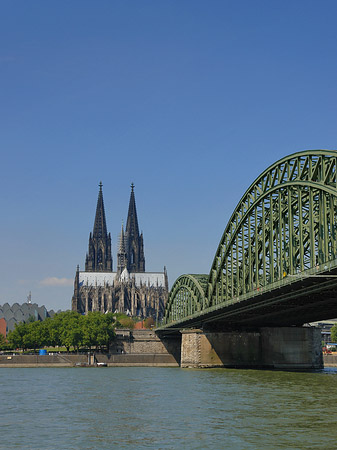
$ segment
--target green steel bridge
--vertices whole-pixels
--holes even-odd
[[[234,211],[225,229],[216,252],[209,275],[182,275],[175,282],[170,292],[163,323],[157,330],[158,333],[168,333],[191,327],[218,327],[222,328],[268,326],[297,326],[314,321],[337,317],[337,151],[325,150],[315,150],[295,153],[276,162],[261,174],[246,191]]]

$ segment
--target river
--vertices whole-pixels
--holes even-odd
[[[334,449],[337,445],[337,403],[336,399],[337,383],[337,372],[335,368],[313,373],[221,369],[199,370],[172,368],[117,368],[1,368],[1,400],[0,417],[1,428],[0,449],[46,450],[133,449],[229,449],[237,450],[292,449]]]

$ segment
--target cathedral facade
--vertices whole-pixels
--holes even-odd
[[[146,272],[144,251],[143,236],[139,231],[134,190],[134,184],[131,185],[131,192],[125,232],[122,224],[117,257],[117,270],[113,271],[113,261],[111,247],[111,235],[107,231],[102,186],[100,182],[96,212],[93,231],[89,237],[89,244],[85,262],[85,270],[81,272],[77,266],[74,285],[74,294],[72,300],[72,310],[86,315],[89,311],[114,312],[121,312],[142,318],[151,317],[158,320],[162,318],[168,296],[168,281],[166,269],[162,272]]]

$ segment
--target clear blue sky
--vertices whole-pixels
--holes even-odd
[[[0,303],[24,302],[30,290],[34,301],[56,310],[70,308],[76,265],[84,266],[89,234],[92,229],[100,180],[102,180],[108,227],[113,239],[114,264],[121,222],[126,220],[131,182],[134,182],[140,229],[144,232],[146,266],[147,271],[160,271],[167,265],[170,284],[182,273],[208,273],[220,238],[231,213],[247,188],[264,169],[287,154],[306,149],[337,149],[337,1],[216,1],[178,0],[90,1],[78,0],[54,2],[18,0],[0,3],[0,144],[1,154]]]

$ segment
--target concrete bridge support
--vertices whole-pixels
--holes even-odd
[[[283,369],[296,370],[306,370],[323,368],[323,359],[321,345],[321,336],[320,329],[307,327],[265,327],[252,331],[211,332],[194,329],[182,330],[181,357],[181,367],[202,368],[222,367]]]

